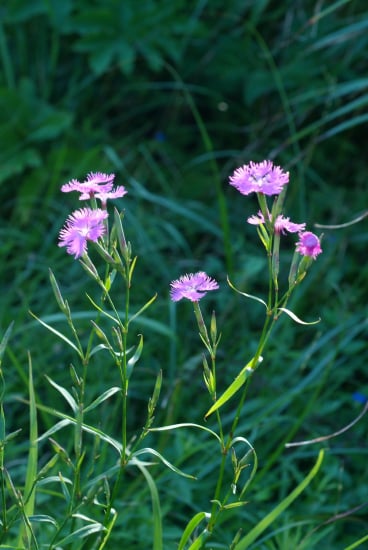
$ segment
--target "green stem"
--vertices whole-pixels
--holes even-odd
[[[212,506],[210,519],[207,530],[212,533],[216,524],[218,516],[221,511],[218,507],[218,503],[222,501],[220,498],[221,494],[225,468],[226,460],[237,426],[239,422],[241,413],[246,397],[250,379],[249,377],[244,386],[241,397],[238,404],[236,412],[226,444],[223,449],[221,463]],[[259,363],[259,360],[270,335],[275,321],[275,317],[273,314],[273,310],[268,310],[257,349],[253,358],[252,364],[252,368],[255,369]],[[270,277],[269,284],[270,288],[269,297],[270,302],[272,298],[272,272],[270,269]],[[221,503],[223,506],[224,502]]]
[[[129,264],[126,267],[126,289],[125,312],[125,329],[123,332],[123,362],[122,385],[123,390],[122,401],[122,463],[125,467],[127,460],[127,410],[128,388],[128,373],[127,352],[128,340],[129,318],[130,296],[130,288],[131,280],[129,274]]]
[[[113,488],[111,496],[106,508],[104,524],[107,528],[111,521],[111,513],[114,502],[119,492],[125,471],[125,467],[128,463],[127,442],[127,414],[128,392],[128,365],[127,356],[128,340],[129,320],[130,298],[131,275],[130,264],[130,258],[126,257],[124,269],[122,273],[126,288],[125,299],[125,309],[124,326],[121,322],[113,302],[108,293],[107,296],[112,307],[117,317],[121,334],[121,344],[120,355],[121,359],[118,361],[118,365],[121,381],[121,395],[122,399],[121,414],[121,420],[122,426],[121,430],[122,452],[120,459],[120,467]]]

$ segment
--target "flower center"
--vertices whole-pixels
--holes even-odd
[[[316,236],[312,235],[308,235],[305,239],[305,243],[304,243],[307,248],[314,248],[318,243]]]

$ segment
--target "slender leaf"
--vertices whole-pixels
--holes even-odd
[[[228,277],[227,280],[227,281],[230,287],[239,294],[240,294],[245,297],[256,301],[260,303],[265,306],[266,310],[267,309],[267,305],[265,301],[258,297],[241,291],[236,288],[231,282]]]
[[[120,443],[103,432],[97,428],[83,423],[82,426],[82,430],[93,435],[108,443],[116,449],[120,456],[122,447]],[[37,408],[52,415],[63,419],[66,423],[61,426],[60,425],[59,429],[69,424],[77,424],[76,419],[57,410],[37,403]],[[47,434],[43,434],[40,439],[44,439]],[[49,434],[55,428],[51,428],[47,433]]]
[[[24,495],[24,506],[23,513],[26,518],[33,515],[35,503],[35,485],[37,474],[38,448],[38,435],[37,412],[33,380],[33,374],[31,357],[29,353],[28,357],[29,365],[28,379],[29,381],[29,409],[30,423],[29,446]],[[18,544],[21,544],[25,537],[25,532],[28,527],[27,522],[21,524],[18,539]]]
[[[244,368],[240,372],[232,383],[206,413],[204,418],[206,418],[226,403],[245,383],[248,379],[254,372],[254,368],[253,364],[255,359],[253,357]],[[258,363],[262,361],[262,357],[259,357]]]
[[[313,325],[318,324],[321,320],[322,319],[315,320],[317,321],[307,322],[303,321],[299,318],[297,317],[295,313],[294,313],[290,310],[286,308],[280,307],[282,308],[277,308],[279,312],[280,311],[281,311],[285,313],[298,324],[307,325]]]
[[[152,508],[153,520],[153,541],[152,550],[163,550],[163,541],[161,509],[158,491],[155,483],[152,477],[146,468],[140,464],[136,464],[141,471],[146,479],[151,495]]]
[[[203,512],[199,512],[190,520],[185,529],[179,543],[178,550],[184,550],[187,543],[192,535],[194,531],[201,522],[206,519],[209,520],[211,516],[209,513]]]
[[[83,410],[86,413],[92,410],[109,398],[113,395],[121,391],[122,390],[118,387],[111,387],[111,388],[107,390]]]
[[[48,438],[55,433],[63,428],[72,424],[72,421],[68,419],[65,419],[58,422],[38,438],[38,441],[41,441],[47,438]]]
[[[37,320],[40,324],[46,328],[51,332],[67,343],[70,347],[76,351],[79,356],[83,359],[81,352],[77,346],[68,338],[63,334],[41,319],[31,312],[29,312],[32,317]]]
[[[193,427],[203,430],[213,435],[219,442],[221,446],[221,438],[212,430],[204,426],[198,424],[192,423],[181,423],[179,424],[170,425],[156,428],[152,428],[148,431],[156,431],[158,432],[170,430],[174,430],[178,428]]]
[[[145,448],[139,450],[134,453],[133,457],[136,457],[147,453],[157,457],[166,466],[171,470],[176,473],[186,478],[192,479],[196,479],[195,476],[190,475],[183,472],[177,468],[166,459],[157,451],[155,449],[149,448]]]
[[[62,545],[70,544],[70,543],[81,540],[95,533],[101,532],[105,530],[105,528],[102,524],[98,523],[94,523],[94,524],[81,527],[61,540],[57,540],[56,546],[60,547]]]
[[[128,378],[131,376],[133,369],[135,365],[138,361],[142,353],[143,349],[143,337],[144,336],[140,335],[139,343],[137,347],[133,356],[128,360],[127,367],[127,374]]]
[[[324,450],[321,449],[315,464],[309,473],[298,486],[267,515],[244,537],[235,545],[234,550],[246,550],[276,519],[283,511],[289,507],[292,503],[304,490],[307,487],[318,472],[322,463],[324,455]]]
[[[363,543],[368,541],[368,534],[356,541],[350,545],[344,548],[344,550],[353,550],[358,547],[362,545]]]
[[[56,483],[60,484],[60,477],[58,476],[49,476],[46,478],[44,478],[37,482],[37,485],[40,486],[47,485],[51,483]],[[73,483],[71,479],[64,477],[63,478],[63,483],[73,485]]]
[[[40,515],[34,515],[29,517],[29,519],[31,522],[38,523],[49,523],[55,526],[56,527],[58,527],[58,525],[55,519],[50,516],[46,515],[38,514]]]
[[[9,340],[11,333],[13,328],[14,322],[11,322],[4,335],[1,341],[0,346],[0,366],[1,368],[2,359]]]
[[[68,403],[72,409],[74,413],[78,413],[78,406],[74,398],[73,397],[66,389],[55,382],[49,377],[46,374],[45,376],[48,381],[64,398]]]
[[[157,296],[157,294],[156,294],[148,301],[134,314],[129,318],[129,323],[133,321],[137,318],[156,300]]]

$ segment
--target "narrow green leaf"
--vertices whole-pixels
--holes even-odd
[[[113,395],[121,391],[122,390],[118,387],[111,387],[111,388],[107,390],[97,398],[89,405],[84,409],[85,414],[86,413],[92,410],[109,398]]]
[[[14,323],[15,322],[11,322],[4,335],[1,341],[0,346],[0,366],[1,368],[2,359],[9,340],[12,330]]]
[[[23,513],[26,518],[33,515],[35,503],[35,485],[37,474],[38,450],[38,435],[37,412],[34,389],[32,363],[30,354],[28,354],[29,370],[28,374],[29,386],[29,407],[30,423],[29,446],[24,495],[24,506]],[[19,546],[24,540],[28,526],[24,521],[21,526],[19,531],[18,542]]]
[[[120,443],[103,432],[97,428],[83,423],[82,426],[82,430],[93,435],[108,443],[117,450],[119,455],[121,455],[122,447]],[[76,425],[77,423],[76,419],[68,415],[50,407],[45,406],[37,403],[37,408],[54,416],[61,418],[65,421],[64,425],[71,424]],[[45,438],[45,434],[38,439],[40,440]],[[55,428],[51,428],[48,432],[49,433]]]
[[[127,261],[129,254],[129,249],[127,245],[123,228],[121,216],[116,208],[114,208],[114,225],[116,232],[118,243],[122,255]]]
[[[91,324],[92,324],[95,330],[97,337],[105,343],[107,347],[111,349],[111,346],[109,341],[104,331],[92,320],[91,319]]]
[[[93,524],[84,526],[78,529],[61,540],[56,541],[56,546],[59,547],[63,545],[69,544],[87,537],[92,534],[104,531],[105,527],[99,523],[95,523]]]
[[[232,440],[231,445],[232,446],[239,442],[243,443],[248,447],[248,451],[243,455],[243,457],[238,460],[238,466],[244,467],[248,458],[249,454],[252,453],[253,457],[253,467],[250,475],[243,487],[239,495],[238,499],[241,500],[247,489],[253,480],[258,468],[258,458],[255,449],[247,439],[241,436],[238,436]]]
[[[159,432],[163,431],[172,430],[179,428],[193,427],[198,428],[211,434],[212,435],[219,441],[220,445],[222,444],[221,439],[214,431],[204,426],[198,424],[192,423],[182,423],[178,424],[170,425],[156,428],[152,428],[148,431],[155,431]]]
[[[206,418],[221,407],[244,385],[247,380],[253,373],[255,369],[253,365],[254,361],[253,357],[248,363],[241,371],[230,385],[220,397],[216,401],[208,411],[205,415],[205,419]],[[262,357],[259,357],[258,362],[259,363],[262,361]]]
[[[153,522],[153,543],[152,550],[163,550],[162,518],[159,496],[157,488],[155,483],[152,477],[146,468],[140,464],[137,465],[141,471],[146,479],[151,495],[152,508]]]
[[[70,502],[71,499],[69,490],[66,484],[71,480],[64,478],[60,471],[58,477],[60,483],[63,495],[67,503],[71,503]]]
[[[366,535],[360,539],[356,541],[352,544],[347,547],[344,548],[344,550],[352,550],[356,548],[365,542],[367,542],[368,540],[368,534]]]
[[[270,246],[270,238],[264,225],[265,224],[261,224],[257,226],[257,232],[260,239],[266,251],[268,251]]]
[[[3,406],[1,392],[0,395],[0,442],[1,454],[3,451],[3,447],[6,441],[7,441],[6,432],[6,421]],[[0,458],[4,455],[0,454]]]
[[[284,308],[280,307],[282,308],[277,308],[279,312],[280,311],[281,311],[285,313],[292,319],[299,324],[306,325],[311,325],[318,324],[321,320],[321,319],[311,322],[305,322],[303,321],[299,318],[290,310],[286,308]]]
[[[128,378],[131,376],[133,369],[135,365],[138,361],[142,353],[143,349],[143,337],[141,334],[140,337],[139,343],[133,356],[128,360],[127,365],[127,374]]]
[[[53,455],[51,459],[47,461],[47,462],[38,473],[37,476],[37,485],[41,479],[45,479],[47,472],[55,466],[59,459],[58,455],[56,454],[54,455]]]
[[[318,472],[322,463],[324,455],[324,450],[321,449],[315,464],[309,473],[297,487],[267,515],[244,537],[235,545],[234,550],[246,550],[275,520],[284,510],[288,508],[291,504],[304,490],[309,484]]]
[[[157,296],[157,294],[154,295],[154,296],[143,305],[141,309],[140,309],[134,314],[129,318],[129,323],[130,323],[138,317],[156,300]]]
[[[62,461],[66,463],[68,466],[73,467],[73,465],[68,453],[64,447],[60,445],[57,441],[50,437],[49,440],[54,450],[58,457],[60,457]]]
[[[16,437],[22,430],[22,428],[20,428],[16,430],[15,431],[10,433],[6,435],[5,440],[5,442],[8,442]],[[1,437],[0,440],[1,442]]]
[[[89,354],[89,357],[91,357],[97,353],[102,350],[106,350],[107,351],[111,354],[115,356],[116,355],[114,351],[111,346],[107,346],[104,344],[98,344],[92,348]]]
[[[41,514],[39,515],[34,515],[29,517],[29,519],[31,522],[38,523],[49,523],[55,526],[56,527],[58,527],[58,525],[55,519],[50,516]]]
[[[60,421],[59,421],[43,434],[39,436],[38,441],[41,441],[49,437],[61,429],[72,424],[72,421],[68,419],[64,419]]]
[[[187,543],[192,535],[194,531],[201,522],[206,519],[209,520],[210,518],[210,514],[205,512],[199,512],[190,520],[185,529],[179,543],[178,550],[184,550]]]
[[[149,399],[147,408],[148,412],[148,417],[146,426],[150,426],[152,422],[154,417],[153,416],[159,399],[162,383],[162,370],[160,370],[157,376],[154,388],[152,395]]]
[[[100,313],[111,320],[115,323],[119,324],[119,320],[117,318],[110,314],[106,311],[100,306],[86,293],[86,296],[91,303],[97,310]]]
[[[206,541],[210,538],[211,534],[207,529],[204,529],[200,534],[190,546],[187,550],[201,550],[205,547],[206,543]]]
[[[166,466],[171,470],[176,473],[186,478],[192,479],[196,479],[195,476],[190,475],[183,472],[177,468],[166,459],[157,451],[155,449],[149,448],[144,448],[135,452],[131,458],[141,456],[139,455],[145,454],[147,453],[157,457]]]
[[[239,294],[240,294],[245,297],[256,301],[264,305],[267,310],[267,305],[265,301],[256,296],[243,292],[237,289],[231,282],[227,276],[227,281],[230,287]]]
[[[47,484],[55,483],[60,484],[60,477],[55,475],[56,476],[49,476],[45,478],[39,480],[37,483],[38,486],[49,485]],[[63,478],[62,482],[65,484],[69,484],[69,485],[73,486],[73,483],[71,479],[64,477]]]
[[[135,267],[137,260],[137,256],[131,260],[131,264],[130,264],[128,276],[129,278],[129,282],[131,281]]]
[[[115,523],[117,519],[118,515],[114,509],[111,509],[110,514],[110,518],[111,518],[109,522],[106,526],[105,529],[105,535],[101,543],[98,548],[98,550],[103,550],[105,547],[109,539]]]
[[[68,344],[71,348],[75,350],[79,356],[83,359],[82,355],[80,351],[76,345],[68,338],[62,334],[62,333],[55,329],[50,325],[45,322],[30,311],[30,315],[39,322],[39,323]]]
[[[55,297],[60,309],[64,314],[68,312],[68,308],[67,307],[62,296],[59,286],[55,277],[51,269],[49,269],[49,276],[51,284],[54,294]]]
[[[78,413],[78,406],[75,400],[71,394],[64,388],[55,382],[50,378],[46,375],[45,376],[48,381],[64,398],[68,403],[72,409],[74,413]]]
[[[247,505],[249,501],[237,501],[223,506],[223,509],[227,509],[227,510],[236,508]]]

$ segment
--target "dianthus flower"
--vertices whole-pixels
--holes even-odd
[[[114,174],[106,174],[99,172],[92,172],[87,175],[87,178],[85,182],[80,182],[76,179],[72,179],[69,183],[65,184],[61,187],[61,192],[68,192],[77,191],[85,195],[85,198],[92,198],[97,193],[105,193],[111,191],[113,186],[113,183],[115,176]]]
[[[103,220],[107,218],[108,214],[105,210],[97,209],[84,208],[74,211],[68,218],[64,226],[59,235],[59,247],[66,246],[67,252],[77,258],[81,257],[87,250],[87,241],[96,241],[105,233],[106,229]]]
[[[314,260],[322,251],[320,244],[320,240],[316,235],[311,232],[305,232],[299,234],[299,240],[296,244],[296,251],[300,253],[301,255],[306,256],[312,257]]]
[[[124,186],[117,186],[116,188],[109,191],[100,191],[93,194],[94,198],[100,199],[103,205],[106,205],[107,200],[122,197],[127,193],[127,191]],[[85,192],[80,195],[79,200],[86,200],[91,198],[90,192]]]
[[[197,302],[209,291],[218,289],[219,287],[218,283],[213,279],[208,276],[205,272],[201,271],[194,274],[187,274],[172,282],[171,283],[171,288],[170,292],[171,300],[175,302],[185,298],[193,302]]]
[[[262,193],[266,195],[277,195],[281,193],[284,185],[288,183],[289,179],[289,173],[283,171],[281,167],[272,165],[274,162],[266,160],[260,163],[251,162],[247,165],[237,168],[229,180],[230,185],[234,186],[242,195],[247,195],[253,192]]]
[[[289,217],[285,217],[282,215],[278,215],[275,222],[274,228],[276,233],[280,233],[285,234],[286,231],[292,233],[299,233],[304,231],[306,223],[298,224],[291,222]],[[247,222],[253,225],[257,225],[264,224],[265,220],[263,214],[259,211],[257,217],[255,214],[247,219]],[[269,213],[269,221],[273,222],[272,221],[272,217]]]

